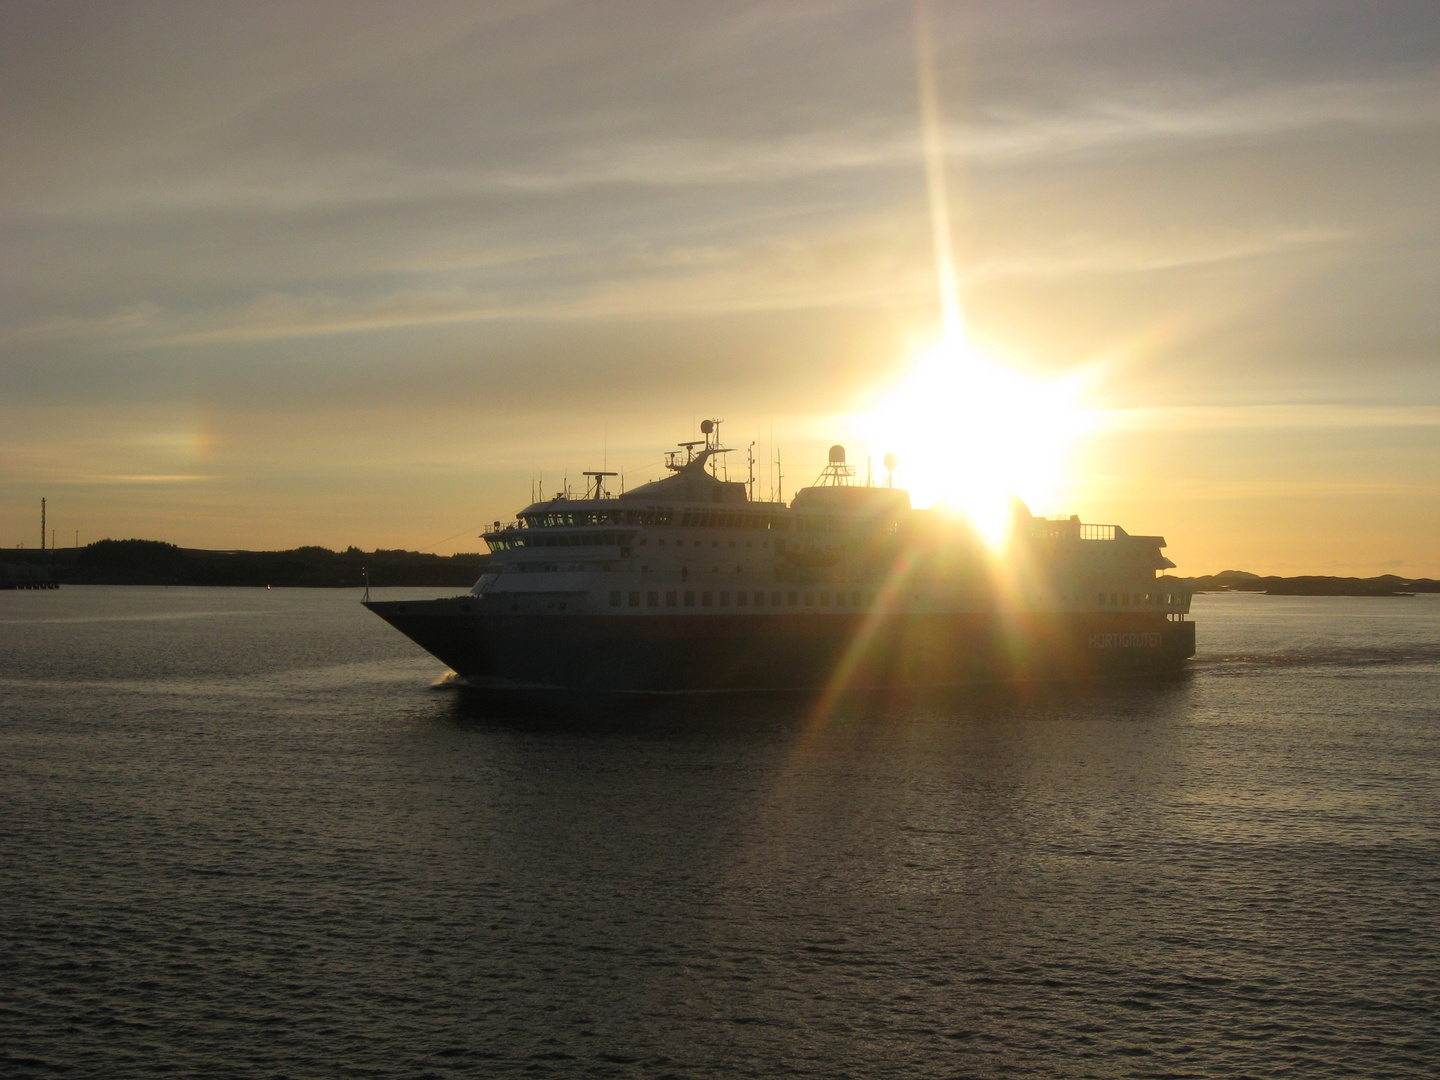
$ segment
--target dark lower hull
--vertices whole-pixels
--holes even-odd
[[[476,686],[561,688],[587,691],[672,692],[945,686],[978,681],[1088,678],[1178,670],[1195,651],[1195,625],[1144,612],[1104,614],[731,614],[630,616],[482,614],[472,597],[437,600],[369,602],[366,606]]]

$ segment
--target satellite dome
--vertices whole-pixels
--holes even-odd
[[[898,465],[899,458],[895,453],[891,452],[886,454],[883,460],[884,467],[889,471],[893,471]]]
[[[846,460],[846,453],[845,448],[841,445],[837,444],[830,447],[828,461],[832,464],[844,464]]]
[[[708,435],[714,431],[714,424],[712,420],[707,419],[702,422],[700,427],[703,434]]]

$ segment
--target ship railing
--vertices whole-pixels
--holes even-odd
[[[1101,524],[1084,524],[1074,517],[1066,518],[1035,518],[1031,524],[1031,535],[1037,539],[1053,539],[1057,540],[1074,539],[1101,541],[1110,541],[1125,533],[1118,526]]]
[[[1067,540],[1076,538],[1079,534],[1079,519],[1075,517],[1051,517],[1032,519],[1030,532],[1032,537],[1038,540]]]

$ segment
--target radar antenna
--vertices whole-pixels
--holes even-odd
[[[608,493],[604,488],[603,484],[604,478],[618,476],[618,472],[608,471],[586,471],[581,474],[592,480],[593,484],[587,480],[586,498],[599,500],[608,497]]]
[[[700,425],[704,439],[684,442],[677,444],[684,452],[683,462],[679,450],[666,452],[666,468],[672,471],[679,472],[695,463],[698,458],[703,458],[710,468],[711,474],[718,477],[716,460],[719,456],[729,453],[729,449],[720,445],[719,427],[722,421],[718,419],[706,419]],[[701,451],[697,454],[696,447],[702,447]]]
[[[848,486],[854,481],[855,469],[846,463],[846,451],[842,445],[836,444],[829,449],[828,464],[817,479],[815,486]]]
[[[695,458],[695,447],[707,445],[705,440],[696,440],[677,444],[685,453],[683,462],[680,458],[680,450],[666,452],[666,467],[673,471],[680,471],[690,464]]]

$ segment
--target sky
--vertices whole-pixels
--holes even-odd
[[[758,496],[773,491],[778,453],[787,497],[821,471],[830,443],[844,443],[863,474],[905,437],[907,380],[943,332],[917,78],[917,12],[913,3],[798,0],[776,3],[4,3],[0,16],[0,546],[38,546],[41,497],[59,544],[136,536],[204,548],[348,547],[476,552],[480,528],[604,465],[633,485],[660,476],[663,451],[719,417],[737,479],[753,442]],[[1069,386],[1073,427],[1031,509],[1165,535],[1182,575],[1220,572],[1440,575],[1440,6],[1421,3],[934,2],[926,19],[949,233],[969,349],[1029,387]],[[927,461],[902,460],[895,477],[995,472],[1052,417],[975,393],[924,410]]]

